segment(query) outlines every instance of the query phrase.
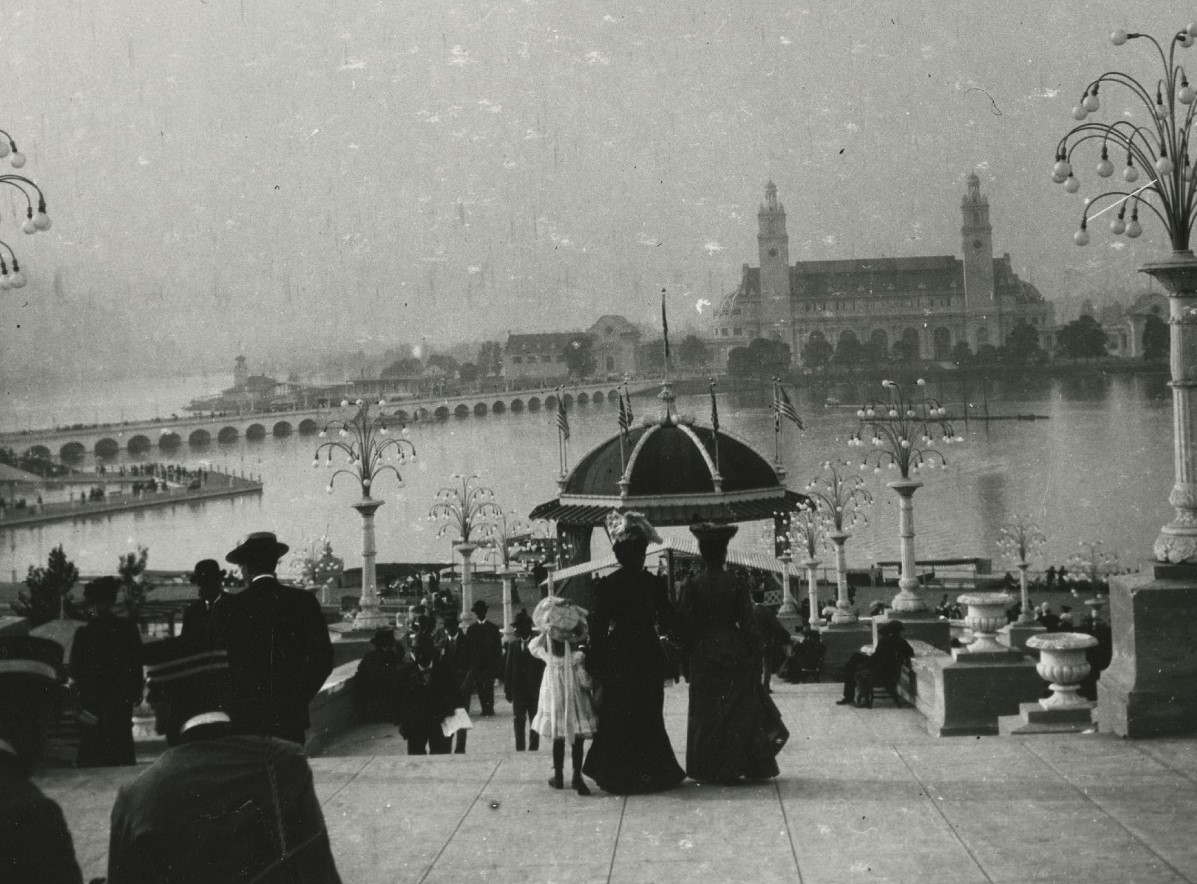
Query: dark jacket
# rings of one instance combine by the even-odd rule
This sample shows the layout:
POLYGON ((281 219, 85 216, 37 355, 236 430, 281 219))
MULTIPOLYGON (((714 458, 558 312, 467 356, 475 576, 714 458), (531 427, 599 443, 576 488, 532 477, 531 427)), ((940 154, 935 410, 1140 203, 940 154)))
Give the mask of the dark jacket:
POLYGON ((222 646, 225 623, 230 600, 232 596, 222 591, 220 595, 211 603, 201 599, 195 600, 184 610, 180 635, 198 646, 206 648, 217 648, 222 646))
POLYGON ((438 633, 437 640, 440 660, 452 675, 457 686, 461 689, 470 682, 472 672, 474 664, 474 644, 469 640, 465 631, 459 630, 454 638, 447 632, 438 633))
POLYGON ((472 645, 471 650, 474 675, 481 680, 488 680, 503 676, 503 661, 501 633, 497 625, 488 620, 472 623, 466 632, 467 641, 472 645))
POLYGON ((142 644, 139 630, 133 622, 107 612, 79 628, 74 637, 70 658, 70 672, 78 687, 79 704, 82 711, 94 717, 82 730, 76 763, 81 766, 129 765, 135 764, 135 749, 132 734, 132 710, 141 698, 143 690, 142 644))
POLYGON ((230 735, 227 726, 213 739, 213 728, 203 728, 209 738, 187 740, 169 749, 138 778, 120 788, 112 811, 108 863, 108 884, 204 884, 251 880, 265 884, 340 884, 308 761, 296 745, 252 735, 230 735))
POLYGON ((899 635, 883 634, 879 638, 874 651, 867 665, 875 684, 886 685, 895 684, 900 676, 903 666, 913 658, 914 652, 909 643, 899 635))
POLYGON ((398 709, 397 722, 401 736, 409 740, 420 740, 435 730, 439 731, 442 721, 453 714, 456 709, 464 705, 460 685, 455 676, 442 661, 437 661, 424 673, 415 662, 408 663, 399 669, 397 695, 398 709))
POLYGON ((536 658, 530 652, 527 639, 519 639, 509 642, 505 647, 504 685, 505 697, 509 702, 519 702, 529 708, 534 709, 538 706, 540 689, 546 665, 544 661, 536 658))
POLYGON ((329 634, 319 603, 311 593, 279 583, 273 576, 256 579, 249 587, 229 599, 225 629, 225 640, 234 688, 230 709, 235 730, 242 733, 270 734, 302 743, 310 721, 307 707, 332 670, 333 653, 329 634))
POLYGON ((76 860, 72 839, 59 806, 29 781, 15 755, 0 750, 0 880, 6 884, 81 884, 82 876, 76 860))

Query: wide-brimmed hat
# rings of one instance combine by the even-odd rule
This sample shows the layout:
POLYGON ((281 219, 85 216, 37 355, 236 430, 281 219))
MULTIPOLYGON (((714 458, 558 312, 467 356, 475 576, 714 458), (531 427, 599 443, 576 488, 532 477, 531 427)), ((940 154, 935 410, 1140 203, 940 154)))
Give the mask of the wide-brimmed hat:
POLYGON ((607 531, 613 544, 631 540, 642 540, 646 543, 661 543, 661 537, 643 513, 632 511, 623 511, 614 510, 607 515, 605 522, 607 531))
POLYGON ((255 532, 250 534, 239 543, 225 558, 227 562, 237 565, 266 561, 274 563, 289 551, 289 546, 278 541, 276 535, 272 532, 255 532))
POLYGON ((543 633, 547 633, 554 640, 577 643, 585 639, 587 634, 587 611, 574 603, 558 596, 549 596, 539 602, 534 610, 533 621, 538 629, 543 633))
POLYGON ((700 541, 718 541, 727 542, 738 533, 738 526, 734 524, 703 521, 689 524, 689 531, 700 541))
POLYGON ((225 577, 225 572, 214 559, 205 559, 197 562, 189 579, 192 585, 206 585, 213 582, 222 582, 225 577))
POLYGON ((172 637, 146 643, 143 647, 142 658, 146 668, 147 681, 151 687, 187 685, 202 677, 212 677, 229 672, 228 654, 223 648, 215 649, 203 646, 183 637, 172 637))
POLYGON ((478 598, 471 607, 471 611, 475 613, 475 614, 484 615, 489 611, 489 605, 483 600, 478 598))
POLYGON ((113 603, 122 585, 121 578, 112 576, 104 576, 88 582, 84 587, 83 594, 85 600, 94 603, 113 603))
POLYGON ((26 636, 0 636, 0 678, 11 676, 21 676, 38 678, 53 682, 59 681, 63 662, 63 646, 47 638, 24 635, 26 636))

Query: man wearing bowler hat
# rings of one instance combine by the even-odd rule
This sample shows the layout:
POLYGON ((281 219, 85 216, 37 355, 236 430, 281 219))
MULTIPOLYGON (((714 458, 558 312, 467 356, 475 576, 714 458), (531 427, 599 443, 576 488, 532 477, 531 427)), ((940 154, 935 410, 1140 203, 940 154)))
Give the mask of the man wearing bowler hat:
POLYGON ((148 702, 153 707, 157 731, 166 738, 168 749, 136 779, 121 786, 112 810, 108 860, 108 884, 200 884, 240 881, 340 884, 308 761, 298 745, 258 735, 234 734, 226 706, 230 676, 227 651, 197 646, 180 636, 146 644, 148 702))
POLYGON ((46 729, 59 710, 63 648, 49 639, 24 636, 4 636, 0 638, 0 880, 8 884, 80 884, 82 879, 70 834, 59 806, 30 782, 30 774, 41 755, 46 729))
POLYGON ((274 574, 279 559, 290 549, 270 532, 258 532, 251 534, 226 556, 226 562, 240 566, 246 589, 229 597, 223 638, 233 678, 233 691, 230 709, 234 729, 241 733, 265 734, 303 744, 310 723, 308 707, 332 669, 333 653, 327 626, 316 596, 300 589, 280 584, 274 574))
POLYGON ((82 727, 76 763, 79 767, 130 765, 135 764, 132 718, 133 707, 141 700, 143 684, 140 631, 132 621, 113 613, 117 595, 122 584, 118 577, 106 576, 89 582, 84 588, 84 598, 93 610, 92 619, 75 633, 70 658, 70 675, 77 683, 82 727))
POLYGON ((223 631, 228 601, 231 597, 223 588, 225 573, 214 559, 205 559, 197 562, 189 581, 198 588, 199 598, 184 610, 182 622, 181 636, 196 644, 208 647, 220 647, 223 642, 223 631))

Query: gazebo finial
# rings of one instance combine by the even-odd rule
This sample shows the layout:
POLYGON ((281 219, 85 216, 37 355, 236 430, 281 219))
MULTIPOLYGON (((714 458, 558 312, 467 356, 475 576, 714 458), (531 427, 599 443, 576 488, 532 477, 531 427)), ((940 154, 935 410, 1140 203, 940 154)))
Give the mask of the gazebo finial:
POLYGON ((661 426, 670 426, 676 423, 676 417, 674 413, 674 404, 676 397, 672 390, 670 382, 667 380, 663 382, 662 389, 657 398, 661 400, 664 404, 664 413, 661 419, 661 426))

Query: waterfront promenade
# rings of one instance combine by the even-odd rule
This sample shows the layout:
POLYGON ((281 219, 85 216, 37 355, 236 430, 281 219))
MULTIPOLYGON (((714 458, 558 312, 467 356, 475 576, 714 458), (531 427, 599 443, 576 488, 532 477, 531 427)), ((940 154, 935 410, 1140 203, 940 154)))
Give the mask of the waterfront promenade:
MULTIPOLYGON (((421 882, 755 882, 948 884, 1048 882, 1052 884, 1171 884, 1197 881, 1197 840, 1192 837, 1192 818, 1197 809, 1197 739, 1126 741, 1099 734, 1024 737, 931 738, 917 712, 880 703, 872 711, 835 706, 838 685, 777 685, 774 695, 792 733, 777 781, 734 787, 704 787, 691 782, 661 795, 622 798, 598 792, 587 798, 548 789, 549 753, 514 753, 509 705, 500 702, 496 718, 476 720, 466 756, 408 758, 393 726, 365 725, 344 735, 312 762, 338 866, 346 884, 421 882)), ((39 782, 63 806, 86 879, 104 874, 109 812, 118 784, 133 774, 129 769, 49 770, 39 782)), ((683 684, 666 691, 666 723, 680 758, 684 755, 686 696, 683 684)))

